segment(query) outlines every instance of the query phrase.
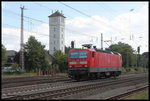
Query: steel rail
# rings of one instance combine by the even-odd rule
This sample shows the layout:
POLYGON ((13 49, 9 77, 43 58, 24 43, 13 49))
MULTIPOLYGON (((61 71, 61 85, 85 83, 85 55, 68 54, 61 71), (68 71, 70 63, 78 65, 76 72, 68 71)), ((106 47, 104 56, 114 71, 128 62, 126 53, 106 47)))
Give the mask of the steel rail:
POLYGON ((150 86, 148 85, 144 85, 146 86, 139 87, 135 89, 133 89, 129 91, 116 95, 106 98, 106 100, 111 100, 118 99, 122 99, 130 95, 136 93, 134 92, 138 92, 144 90, 150 86))
POLYGON ((5 83, 4 85, 2 82, 2 88, 7 88, 20 86, 31 85, 37 84, 48 83, 56 82, 67 81, 71 79, 69 78, 48 78, 50 79, 46 78, 48 79, 34 79, 21 81, 15 82, 5 83))
POLYGON ((56 90, 48 91, 42 91, 38 92, 30 93, 25 94, 13 95, 9 97, 3 98, 6 99, 45 99, 49 98, 47 99, 52 99, 56 97, 63 96, 65 96, 69 94, 76 93, 83 91, 87 91, 88 90, 100 88, 112 85, 123 83, 125 83, 137 80, 142 80, 146 78, 147 77, 140 77, 138 78, 129 78, 117 81, 117 80, 109 82, 102 83, 100 82, 92 84, 86 84, 81 86, 66 88, 56 90))

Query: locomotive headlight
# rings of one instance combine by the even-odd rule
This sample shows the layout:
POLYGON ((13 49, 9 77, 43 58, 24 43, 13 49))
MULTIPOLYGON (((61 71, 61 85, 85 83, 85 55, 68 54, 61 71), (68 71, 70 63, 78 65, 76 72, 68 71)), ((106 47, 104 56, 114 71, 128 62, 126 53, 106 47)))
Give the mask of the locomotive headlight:
POLYGON ((87 65, 84 66, 87 67, 87 65))
POLYGON ((69 67, 71 68, 73 66, 70 65, 69 67))

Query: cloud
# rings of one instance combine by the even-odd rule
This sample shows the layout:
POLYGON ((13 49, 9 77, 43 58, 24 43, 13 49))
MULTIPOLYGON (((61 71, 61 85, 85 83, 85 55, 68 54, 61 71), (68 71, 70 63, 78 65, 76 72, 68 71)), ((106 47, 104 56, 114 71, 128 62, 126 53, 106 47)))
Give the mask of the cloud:
MULTIPOLYGON (((21 29, 19 28, 2 28, 2 43, 5 45, 6 49, 19 51, 20 47, 20 39, 21 29)), ((48 24, 43 24, 39 26, 36 31, 34 30, 30 31, 24 30, 23 34, 24 40, 23 39, 25 45, 26 43, 27 42, 29 37, 32 36, 36 36, 34 37, 44 45, 46 45, 46 46, 48 50, 48 45, 49 41, 48 34, 49 36, 48 27, 47 28, 48 24)))
MULTIPOLYGON (((103 36, 104 40, 110 40, 112 36, 113 41, 116 43, 120 41, 124 42, 129 44, 136 50, 139 45, 142 45, 142 52, 147 51, 148 51, 148 5, 144 5, 138 12, 130 12, 121 14, 117 16, 112 20, 109 20, 100 16, 94 16, 86 18, 82 17, 76 17, 73 19, 67 20, 66 22, 66 26, 67 26, 66 30, 67 38, 71 43, 71 39, 76 41, 77 43, 77 47, 85 42, 89 43, 91 42, 92 43, 98 45, 98 47, 101 47, 100 40, 101 33, 103 33, 103 36), (97 39, 96 37, 92 37, 90 36, 86 38, 82 37, 82 34, 86 34, 99 37, 97 41, 97 39), (72 30, 72 32, 67 30, 67 28, 70 29, 72 30), (142 36, 142 38, 138 38, 141 36, 142 36), (84 42, 82 41, 79 40, 85 40, 84 41, 84 42), (132 39, 129 37, 133 37, 132 39), (74 38, 72 37, 75 36, 74 38), (77 35, 78 33, 78 37, 77 35), (123 39, 125 40, 122 40, 123 39), (79 41, 79 44, 78 42, 79 41)), ((109 45, 112 43, 108 42, 107 45, 106 43, 105 42, 103 46, 106 48, 108 43, 109 45)), ((69 45, 71 44, 66 44, 69 45)), ((67 40, 66 42, 68 42, 67 40)))
MULTIPOLYGON (((141 49, 141 53, 147 51, 148 51, 148 5, 144 5, 138 12, 130 12, 121 14, 117 16, 112 20, 96 15, 89 17, 76 17, 72 19, 68 20, 66 20, 65 37, 65 43, 66 47, 71 45, 71 41, 74 40, 75 42, 75 47, 80 49, 82 44, 86 44, 88 43, 96 45, 99 48, 101 48, 101 33, 103 33, 103 40, 110 40, 112 36, 112 39, 114 43, 118 43, 119 41, 124 42, 129 44, 135 49, 137 49, 137 46, 142 45, 141 49), (130 40, 131 35, 132 36, 132 40, 130 40), (138 38, 141 37, 143 38, 138 38)), ((4 43, 9 50, 11 48, 15 50, 19 50, 20 48, 20 29, 14 28, 2 28, 2 43, 4 43)), ((37 40, 41 42, 44 46, 45 45, 47 50, 49 50, 49 25, 44 23, 40 25, 35 29, 29 32, 30 31, 24 31, 24 43, 26 43, 28 39, 31 35, 35 36, 37 40)), ((112 43, 108 42, 107 44, 103 41, 103 47, 106 48, 112 43)))

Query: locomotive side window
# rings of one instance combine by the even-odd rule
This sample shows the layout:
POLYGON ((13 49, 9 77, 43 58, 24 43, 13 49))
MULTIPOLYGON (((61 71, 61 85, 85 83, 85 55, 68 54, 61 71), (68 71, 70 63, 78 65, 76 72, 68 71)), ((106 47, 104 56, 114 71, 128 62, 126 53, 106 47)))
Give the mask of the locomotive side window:
POLYGON ((122 63, 122 56, 120 54, 120 59, 122 63))
POLYGON ((94 52, 92 52, 92 58, 94 58, 94 52))

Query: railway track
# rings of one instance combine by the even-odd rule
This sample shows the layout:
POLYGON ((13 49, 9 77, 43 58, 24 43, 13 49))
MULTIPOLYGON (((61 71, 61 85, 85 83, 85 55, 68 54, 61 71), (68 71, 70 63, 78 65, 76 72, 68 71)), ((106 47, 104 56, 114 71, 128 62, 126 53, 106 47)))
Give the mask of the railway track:
MULTIPOLYGON (((60 75, 62 76, 58 75, 55 75, 57 76, 52 77, 54 76, 38 76, 24 77, 18 77, 6 78, 2 78, 2 88, 19 87, 18 86, 32 85, 37 84, 47 83, 58 82, 71 80, 66 76, 68 75, 62 75, 64 76, 60 75)), ((127 72, 129 73, 124 73, 121 75, 133 74, 137 74, 138 72, 133 73, 127 72)))
POLYGON ((2 88, 19 87, 18 86, 32 85, 36 84, 49 83, 56 82, 67 81, 71 79, 66 76, 61 76, 63 77, 59 76, 57 77, 43 76, 36 76, 34 77, 24 77, 16 78, 2 79, 2 88))
POLYGON ((67 75, 54 75, 56 76, 48 75, 43 75, 39 76, 35 76, 21 77, 4 77, 2 78, 2 82, 3 84, 15 82, 23 82, 28 80, 29 81, 30 81, 38 79, 40 80, 45 79, 54 78, 58 78, 67 77, 67 75))
POLYGON ((130 96, 130 95, 140 91, 142 91, 148 88, 149 86, 150 85, 146 85, 135 89, 133 89, 124 93, 123 93, 113 96, 106 98, 106 100, 111 100, 118 99, 122 99, 126 97, 130 96))
POLYGON ((36 91, 31 92, 17 93, 13 95, 14 94, 3 96, 2 95, 2 99, 55 99, 59 98, 63 96, 66 96, 74 94, 81 93, 89 91, 96 89, 100 89, 110 86, 120 84, 127 83, 125 84, 129 83, 133 83, 136 84, 138 82, 144 82, 146 80, 147 82, 147 76, 138 76, 140 75, 133 77, 129 77, 119 78, 111 80, 106 80, 105 82, 105 80, 101 82, 96 80, 91 82, 92 81, 78 82, 73 82, 65 86, 57 87, 49 89, 38 90, 35 92, 36 91))
MULTIPOLYGON (((77 84, 81 85, 79 84, 83 83, 81 84, 91 82, 96 82, 94 81, 98 82, 101 81, 99 82, 104 82, 108 80, 113 80, 111 78, 107 78, 107 79, 94 80, 90 81, 92 80, 88 81, 78 82, 72 82, 75 80, 70 80, 62 81, 64 80, 57 82, 57 79, 56 82, 46 83, 33 85, 32 83, 32 85, 28 85, 15 87, 3 88, 2 90, 2 94, 5 95, 16 94, 18 92, 22 93, 25 92, 35 91, 43 89, 48 89, 61 86, 76 85, 77 84)), ((125 78, 128 76, 133 76, 133 73, 132 75, 130 74, 131 75, 126 75, 120 76, 120 79, 124 77, 125 78)))

